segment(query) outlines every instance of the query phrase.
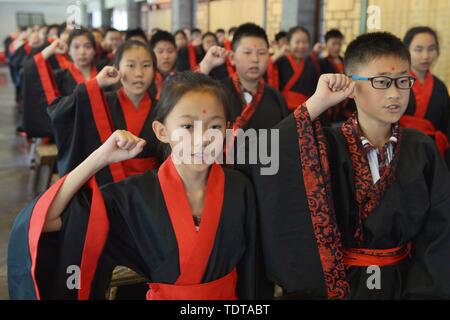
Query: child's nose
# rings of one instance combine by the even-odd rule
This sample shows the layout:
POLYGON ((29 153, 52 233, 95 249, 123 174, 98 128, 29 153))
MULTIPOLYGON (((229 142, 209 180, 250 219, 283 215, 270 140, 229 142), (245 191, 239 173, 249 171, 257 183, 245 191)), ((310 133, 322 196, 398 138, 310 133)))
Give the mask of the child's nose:
POLYGON ((400 89, 398 89, 394 81, 391 85, 391 87, 387 89, 388 93, 388 98, 392 99, 396 99, 400 98, 400 89))

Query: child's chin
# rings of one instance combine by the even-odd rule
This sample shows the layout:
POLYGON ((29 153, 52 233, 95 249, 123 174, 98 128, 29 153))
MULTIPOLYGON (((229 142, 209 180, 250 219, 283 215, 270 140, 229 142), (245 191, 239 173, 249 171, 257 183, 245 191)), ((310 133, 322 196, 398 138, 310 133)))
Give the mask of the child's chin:
POLYGON ((400 112, 396 113, 392 113, 388 114, 383 117, 384 122, 394 124, 398 122, 402 116, 403 116, 404 112, 400 112))
POLYGON ((206 170, 210 167, 210 164, 203 163, 201 164, 191 164, 189 165, 191 169, 192 170, 198 172, 202 172, 206 170))

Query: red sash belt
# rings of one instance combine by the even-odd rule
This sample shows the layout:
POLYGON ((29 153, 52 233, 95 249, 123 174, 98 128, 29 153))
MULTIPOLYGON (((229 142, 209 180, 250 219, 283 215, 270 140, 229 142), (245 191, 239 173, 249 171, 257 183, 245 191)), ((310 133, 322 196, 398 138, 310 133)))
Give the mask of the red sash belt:
POLYGON ((400 125, 405 128, 411 128, 419 130, 425 134, 433 137, 436 143, 438 149, 441 154, 445 157, 445 153, 449 146, 449 142, 447 137, 442 131, 436 130, 432 122, 426 119, 407 115, 404 115, 400 120, 400 125))
POLYGON ((235 291, 237 282, 237 272, 235 268, 229 274, 212 282, 189 285, 154 283, 149 283, 149 289, 146 296, 147 300, 237 300, 237 296, 235 291))
POLYGON ((344 264, 348 267, 356 266, 361 267, 366 267, 374 265, 380 267, 396 265, 398 264, 407 258, 410 257, 412 248, 412 243, 410 242, 405 245, 398 247, 390 249, 372 249, 358 248, 344 249, 344 264))
POLYGON ((126 175, 127 176, 135 175, 136 174, 140 174, 148 170, 150 170, 155 169, 158 165, 158 161, 156 157, 149 157, 147 158, 136 158, 127 160, 122 162, 126 175))

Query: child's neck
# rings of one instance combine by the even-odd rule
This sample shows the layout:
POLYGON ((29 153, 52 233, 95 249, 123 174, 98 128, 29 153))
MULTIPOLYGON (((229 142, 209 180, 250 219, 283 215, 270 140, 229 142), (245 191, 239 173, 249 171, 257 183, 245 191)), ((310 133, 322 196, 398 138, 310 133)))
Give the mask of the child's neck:
POLYGON ((381 123, 377 120, 371 119, 361 113, 358 113, 358 122, 360 127, 363 132, 365 137, 369 140, 372 145, 379 149, 381 149, 389 140, 391 136, 392 130, 392 125, 389 123, 381 123))
POLYGON ((293 55, 291 55, 293 59, 294 57, 294 60, 298 63, 299 63, 305 58, 303 56, 301 57, 296 56, 292 54, 293 55))
POLYGON ((243 78, 244 77, 238 77, 240 78, 240 82, 243 88, 252 93, 253 95, 257 93, 259 85, 260 79, 249 81, 243 78))
POLYGON ((140 95, 134 94, 126 93, 131 102, 132 102, 135 109, 138 109, 141 101, 144 95, 145 94, 138 94, 140 95))
POLYGON ((82 66, 76 65, 77 69, 80 71, 83 76, 83 77, 85 80, 89 80, 91 77, 91 65, 87 66, 82 66))
POLYGON ((422 83, 424 82, 426 77, 427 71, 421 71, 417 70, 414 68, 412 68, 412 69, 417 76, 419 81, 422 83))
POLYGON ((210 168, 200 171, 190 170, 189 165, 181 164, 174 164, 176 169, 182 180, 186 190, 193 190, 204 189, 207 183, 210 168))

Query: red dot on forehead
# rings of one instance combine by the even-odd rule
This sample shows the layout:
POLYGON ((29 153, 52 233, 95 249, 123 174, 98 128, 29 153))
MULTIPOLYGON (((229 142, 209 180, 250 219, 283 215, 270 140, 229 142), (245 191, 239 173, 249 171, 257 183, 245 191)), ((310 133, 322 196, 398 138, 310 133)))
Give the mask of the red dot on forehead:
POLYGON ((202 113, 205 114, 206 112, 205 108, 204 110, 203 108, 202 113))

